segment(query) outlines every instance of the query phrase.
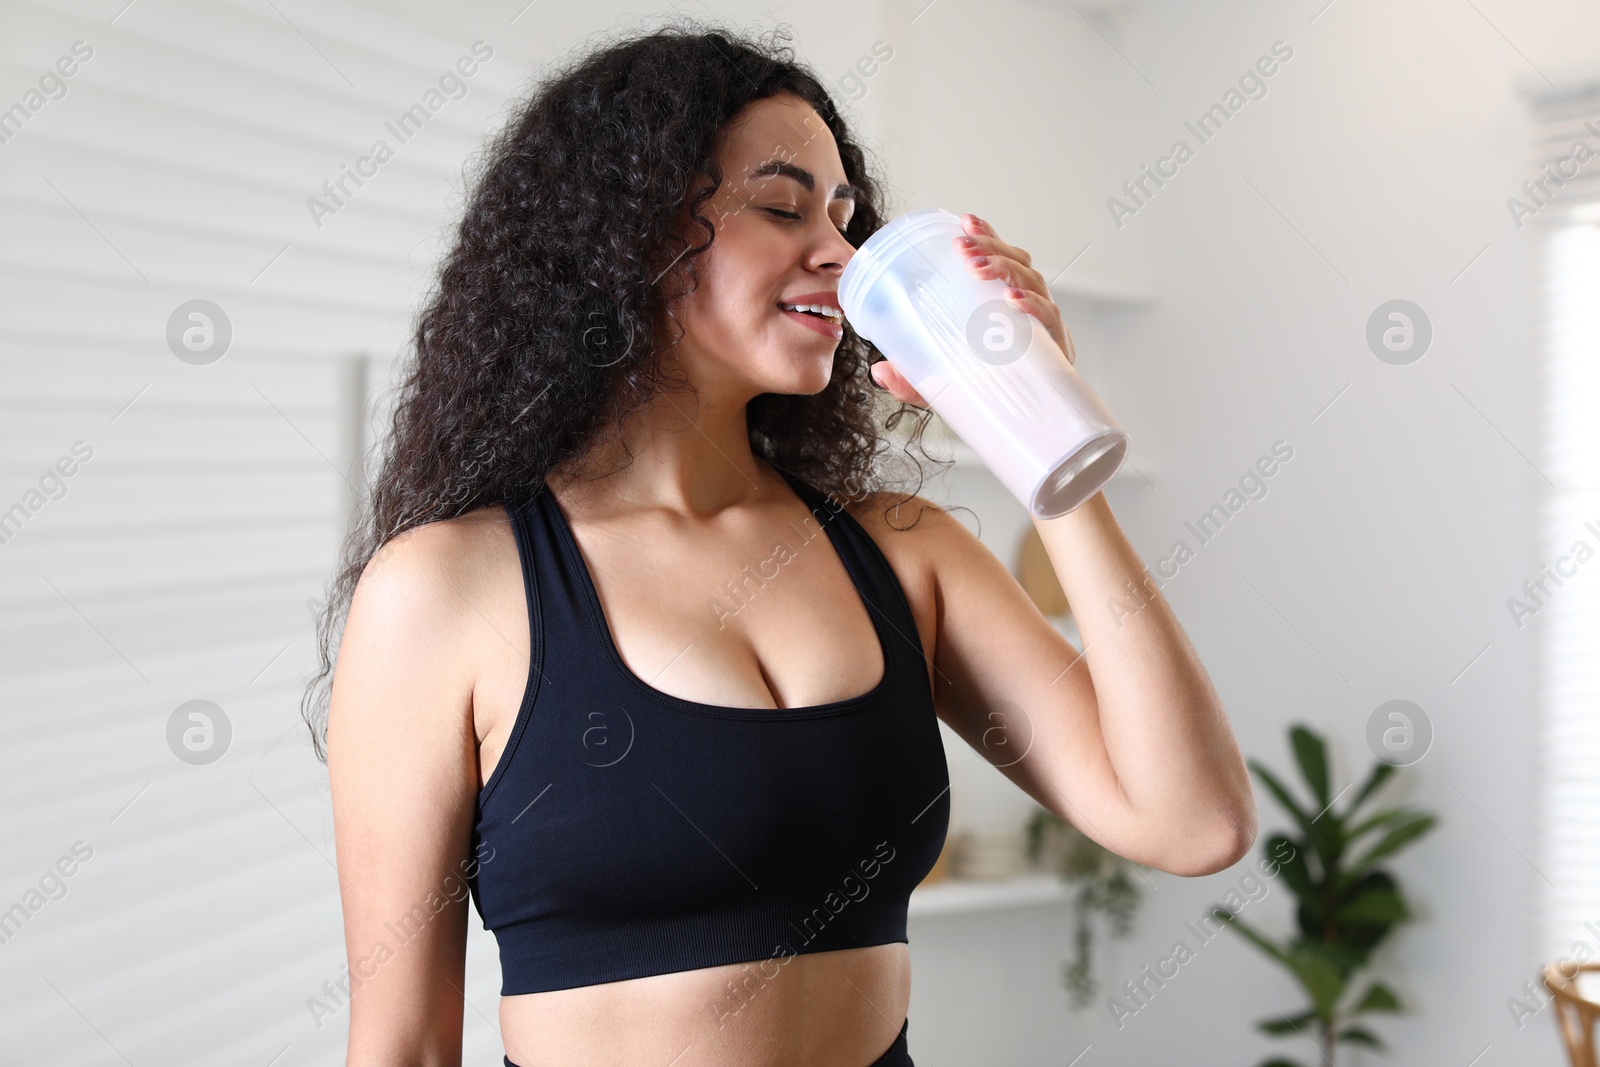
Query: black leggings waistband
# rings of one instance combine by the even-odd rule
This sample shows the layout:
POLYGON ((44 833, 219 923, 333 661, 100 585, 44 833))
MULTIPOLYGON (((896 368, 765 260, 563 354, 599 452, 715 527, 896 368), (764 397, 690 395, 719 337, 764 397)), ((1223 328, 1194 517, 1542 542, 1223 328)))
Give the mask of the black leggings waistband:
POLYGON ((903 1024, 895 1041, 882 1056, 875 1060, 871 1067, 914 1067, 908 1048, 908 1041, 907 1037, 908 1023, 908 1018, 903 1024))
MULTIPOLYGON (((909 1054, 907 1034, 908 1030, 908 1019, 903 1023, 895 1042, 869 1067, 915 1067, 909 1054)), ((504 1057, 504 1067, 519 1067, 508 1058, 504 1057)))

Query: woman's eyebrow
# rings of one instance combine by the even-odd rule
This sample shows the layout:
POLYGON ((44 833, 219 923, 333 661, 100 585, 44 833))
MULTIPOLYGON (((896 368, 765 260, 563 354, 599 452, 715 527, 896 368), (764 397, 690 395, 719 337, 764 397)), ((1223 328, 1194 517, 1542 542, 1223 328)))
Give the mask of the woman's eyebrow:
MULTIPOLYGON (((814 175, 806 169, 784 160, 775 159, 764 162, 752 170, 750 174, 751 178, 783 176, 793 179, 809 192, 816 189, 816 181, 814 175)), ((848 184, 841 184, 835 187, 832 194, 833 198, 855 201, 858 197, 856 188, 848 184)))

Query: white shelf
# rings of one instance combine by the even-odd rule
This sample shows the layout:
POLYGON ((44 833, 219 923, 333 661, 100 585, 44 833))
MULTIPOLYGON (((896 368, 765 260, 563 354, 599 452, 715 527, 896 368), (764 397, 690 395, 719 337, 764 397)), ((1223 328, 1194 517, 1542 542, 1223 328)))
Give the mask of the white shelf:
POLYGON ((947 880, 919 887, 909 897, 908 914, 913 917, 990 912, 1012 908, 1065 903, 1068 899, 1068 889, 1056 874, 1031 874, 1009 879, 992 881, 960 880, 947 880))

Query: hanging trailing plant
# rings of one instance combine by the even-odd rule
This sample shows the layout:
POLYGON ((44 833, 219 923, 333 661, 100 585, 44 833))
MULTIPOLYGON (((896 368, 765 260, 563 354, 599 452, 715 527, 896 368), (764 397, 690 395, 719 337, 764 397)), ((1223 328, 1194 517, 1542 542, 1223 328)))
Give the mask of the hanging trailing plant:
POLYGON ((1132 934, 1134 914, 1141 898, 1132 863, 1100 845, 1051 812, 1040 807, 1033 812, 1027 824, 1027 849, 1030 860, 1038 864, 1048 851, 1056 851, 1059 877, 1075 890, 1072 895, 1075 917, 1073 959, 1063 965, 1063 984, 1069 993, 1073 1010, 1081 1010, 1093 1002, 1098 986, 1091 969, 1096 915, 1102 916, 1111 936, 1124 940, 1132 934))

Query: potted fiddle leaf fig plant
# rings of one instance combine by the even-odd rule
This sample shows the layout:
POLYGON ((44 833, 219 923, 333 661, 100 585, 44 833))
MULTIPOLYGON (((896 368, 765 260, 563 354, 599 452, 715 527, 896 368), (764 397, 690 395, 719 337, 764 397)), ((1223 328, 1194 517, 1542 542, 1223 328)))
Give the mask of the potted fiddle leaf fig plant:
MULTIPOLYGON (((1275 1036, 1298 1036, 1320 1046, 1319 1065, 1334 1067, 1340 1046, 1352 1045, 1387 1051, 1379 1037, 1358 1020, 1372 1013, 1401 1013, 1403 1005, 1390 986, 1364 975, 1375 949, 1413 915, 1394 876, 1381 865, 1435 827, 1436 817, 1411 808, 1397 807, 1361 814, 1364 808, 1397 767, 1380 760, 1346 802, 1332 793, 1325 741, 1306 727, 1297 724, 1290 729, 1291 748, 1310 797, 1309 803, 1295 796, 1273 773, 1253 759, 1249 768, 1290 816, 1297 835, 1271 834, 1263 844, 1268 856, 1292 855, 1279 872, 1296 898, 1296 935, 1279 944, 1222 907, 1212 912, 1292 974, 1306 992, 1309 1005, 1291 1016, 1278 1015, 1258 1022, 1259 1030, 1275 1036)), ((1278 1056, 1260 1067, 1303 1067, 1296 1061, 1278 1056)))
POLYGON ((1063 983, 1071 998, 1072 1009, 1081 1010, 1094 1000, 1097 984, 1092 972, 1095 915, 1102 915, 1111 935, 1122 940, 1131 935, 1133 916, 1141 897, 1135 880, 1133 863, 1098 844, 1049 810, 1040 807, 1032 812, 1026 825, 1028 857, 1037 864, 1050 853, 1060 878, 1075 890, 1072 897, 1075 919, 1073 960, 1063 965, 1063 983))

